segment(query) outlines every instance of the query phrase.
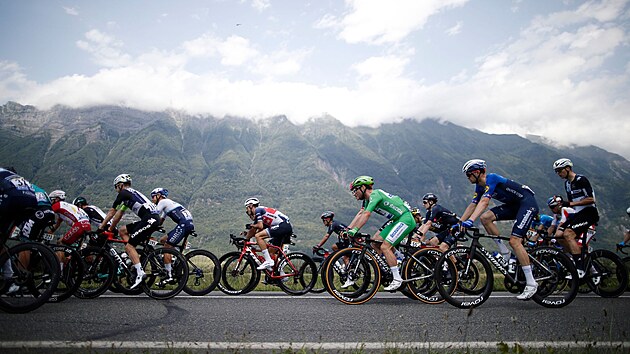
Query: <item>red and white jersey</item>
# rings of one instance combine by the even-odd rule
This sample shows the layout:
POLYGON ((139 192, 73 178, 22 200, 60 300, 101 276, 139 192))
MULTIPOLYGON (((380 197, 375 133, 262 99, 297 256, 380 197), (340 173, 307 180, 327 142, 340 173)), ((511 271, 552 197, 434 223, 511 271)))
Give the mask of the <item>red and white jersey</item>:
POLYGON ((72 204, 64 201, 60 201, 52 204, 52 210, 64 221, 71 226, 78 222, 87 221, 89 222, 89 218, 87 214, 83 210, 72 204))
POLYGON ((262 222, 265 228, 277 225, 283 222, 289 222, 289 218, 286 215, 275 209, 262 206, 260 206, 255 209, 254 223, 262 222))
POLYGON ((557 227, 558 226, 565 222, 569 216, 570 215, 576 213, 575 209, 568 207, 563 207, 562 206, 561 211, 559 214, 555 214, 552 223, 552 225, 557 227))

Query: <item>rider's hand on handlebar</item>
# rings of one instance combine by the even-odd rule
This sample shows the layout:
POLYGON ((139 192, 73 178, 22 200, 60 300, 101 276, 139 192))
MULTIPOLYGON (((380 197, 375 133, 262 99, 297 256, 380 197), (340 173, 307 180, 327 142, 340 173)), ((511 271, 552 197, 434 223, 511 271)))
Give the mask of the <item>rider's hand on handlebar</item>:
POLYGON ((462 227, 466 228, 470 228, 472 227, 474 222, 473 221, 472 219, 468 219, 468 220, 462 222, 461 225, 462 227))

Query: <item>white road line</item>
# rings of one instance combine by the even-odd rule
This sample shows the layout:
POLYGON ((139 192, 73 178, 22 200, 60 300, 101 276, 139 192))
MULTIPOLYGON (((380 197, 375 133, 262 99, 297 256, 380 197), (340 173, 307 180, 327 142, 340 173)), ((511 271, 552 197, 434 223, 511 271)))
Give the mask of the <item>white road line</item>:
POLYGON ((626 341, 600 342, 576 341, 530 341, 518 342, 514 341, 498 342, 369 342, 365 343, 347 342, 269 342, 253 343, 231 342, 147 342, 125 341, 9 341, 0 343, 0 349, 38 349, 42 348, 59 349, 75 349, 79 348, 108 349, 184 349, 192 350, 197 349, 219 350, 224 349, 261 350, 284 350, 288 349, 321 350, 355 350, 420 349, 495 349, 505 345, 511 348, 518 346, 527 349, 534 349, 549 348, 562 349, 583 348, 587 347, 595 349, 608 348, 625 349, 630 348, 630 342, 626 341))

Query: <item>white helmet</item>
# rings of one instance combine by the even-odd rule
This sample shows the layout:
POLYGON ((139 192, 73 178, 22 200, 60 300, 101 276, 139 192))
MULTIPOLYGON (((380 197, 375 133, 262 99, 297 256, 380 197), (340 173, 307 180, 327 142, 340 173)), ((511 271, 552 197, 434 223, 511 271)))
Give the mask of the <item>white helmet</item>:
POLYGON ((50 193, 49 194, 49 198, 54 199, 52 198, 57 198, 63 201, 66 199, 66 194, 64 191, 60 190, 55 190, 50 193))
POLYGON ((630 216, 630 206, 626 211, 629 216, 630 216))
POLYGON ((113 183, 115 187, 118 183, 131 183, 132 181, 132 179, 130 175, 128 174, 120 174, 115 178, 113 183))
POLYGON ((473 159, 468 161, 463 165, 462 169, 462 173, 468 173, 472 171, 479 170, 484 170, 488 167, 487 166, 485 161, 480 159, 473 159))
POLYGON ((252 205, 256 205, 256 206, 260 204, 259 200, 256 198, 249 198, 245 201, 244 205, 247 206, 252 205))
POLYGON ((560 158, 553 163, 553 168, 554 170, 567 167, 567 166, 572 167, 573 165, 572 161, 570 159, 566 158, 560 158))

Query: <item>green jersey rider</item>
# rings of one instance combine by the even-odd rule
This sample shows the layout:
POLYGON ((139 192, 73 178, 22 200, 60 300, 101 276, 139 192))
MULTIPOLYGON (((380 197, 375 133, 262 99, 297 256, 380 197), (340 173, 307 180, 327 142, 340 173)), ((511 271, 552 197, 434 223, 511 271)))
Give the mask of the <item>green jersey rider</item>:
MULTIPOLYGON (((393 248, 399 244, 408 234, 414 230, 416 224, 409 207, 408 204, 399 197, 388 193, 380 189, 373 189, 374 182, 372 177, 368 176, 359 176, 350 184, 350 189, 355 198, 363 201, 363 205, 349 226, 348 235, 353 236, 365 225, 373 212, 389 217, 390 221, 373 239, 384 241, 376 246, 377 250, 383 254, 393 274, 393 280, 384 290, 389 291, 393 291, 399 288, 402 284, 402 279, 400 275, 395 254, 393 248)), ((353 284, 353 280, 349 280, 341 286, 347 288, 353 284)))

